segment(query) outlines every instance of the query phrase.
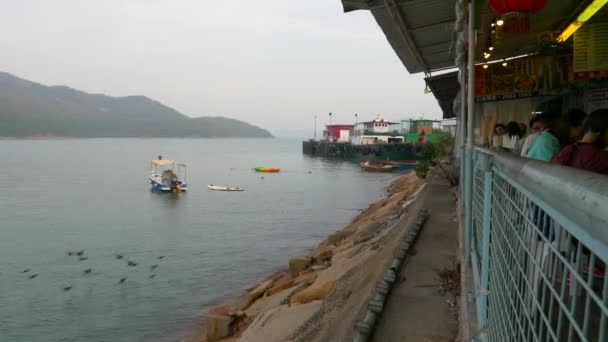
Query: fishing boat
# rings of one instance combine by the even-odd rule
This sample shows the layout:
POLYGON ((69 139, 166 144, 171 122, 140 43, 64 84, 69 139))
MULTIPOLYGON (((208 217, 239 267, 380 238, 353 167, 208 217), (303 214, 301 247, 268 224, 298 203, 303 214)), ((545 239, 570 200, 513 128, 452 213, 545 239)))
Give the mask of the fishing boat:
POLYGON ((169 159, 163 159, 161 155, 156 159, 150 161, 151 168, 149 180, 152 189, 161 192, 173 192, 178 193, 187 191, 188 187, 186 181, 186 165, 169 159))
POLYGON ((373 163, 369 161, 365 161, 360 163, 360 166, 363 171, 374 172, 389 172, 393 171, 396 167, 392 165, 388 165, 379 163, 373 163))
POLYGON ((210 184, 208 187, 210 190, 221 191, 244 191, 244 189, 239 187, 232 187, 222 186, 210 184))
POLYGON ((279 171, 281 170, 280 168, 264 167, 257 167, 253 169, 257 172, 275 173, 281 172, 279 171))
POLYGON ((386 165, 391 165, 397 167, 395 168, 404 169, 410 169, 416 166, 418 161, 414 160, 397 160, 395 161, 388 161, 382 162, 386 165))

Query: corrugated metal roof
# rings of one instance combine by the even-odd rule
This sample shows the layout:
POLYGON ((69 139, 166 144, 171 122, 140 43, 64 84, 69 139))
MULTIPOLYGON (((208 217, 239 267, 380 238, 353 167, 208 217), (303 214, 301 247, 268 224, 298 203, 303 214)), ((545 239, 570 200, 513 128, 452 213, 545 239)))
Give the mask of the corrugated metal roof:
POLYGON ((443 112, 443 118, 452 118, 456 116, 453 109, 453 104, 459 90, 458 76, 458 72, 456 71, 425 78, 425 81, 437 100, 443 112))
POLYGON ((411 73, 426 72, 453 67, 454 59, 452 47, 456 0, 408 0, 404 1, 392 0, 385 1, 381 0, 342 0, 343 5, 346 12, 358 9, 370 10, 376 21, 407 70, 411 73), (398 7, 393 7, 394 3, 398 7))

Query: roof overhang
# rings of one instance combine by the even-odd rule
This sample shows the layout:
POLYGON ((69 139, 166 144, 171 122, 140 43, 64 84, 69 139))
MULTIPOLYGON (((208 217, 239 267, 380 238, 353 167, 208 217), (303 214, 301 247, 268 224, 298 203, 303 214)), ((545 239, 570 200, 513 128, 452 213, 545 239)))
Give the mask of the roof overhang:
POLYGON ((458 71, 436 75, 425 78, 425 82, 432 92, 437 100, 443 112, 443 119, 453 118, 456 116, 453 109, 453 104, 459 90, 458 71))
POLYGON ((406 1, 394 0, 342 0, 343 7, 345 12, 357 10, 370 10, 376 21, 382 30, 391 46, 397 54, 403 64, 410 73, 428 72, 454 67, 453 30, 455 19, 455 6, 456 0, 410 0, 406 1))
MULTIPOLYGON (((408 71, 412 74, 422 72, 429 73, 456 67, 454 59, 455 41, 456 0, 342 0, 344 11, 369 10, 382 30, 390 44, 408 71)), ((589 1, 573 0, 548 1, 540 11, 529 15, 530 28, 529 32, 508 34, 503 32, 498 38, 492 34, 490 24, 495 18, 486 0, 476 0, 477 43, 475 61, 483 62, 483 53, 488 47, 491 41, 494 48, 490 60, 498 60, 537 52, 544 41, 550 43, 584 7, 589 1)))

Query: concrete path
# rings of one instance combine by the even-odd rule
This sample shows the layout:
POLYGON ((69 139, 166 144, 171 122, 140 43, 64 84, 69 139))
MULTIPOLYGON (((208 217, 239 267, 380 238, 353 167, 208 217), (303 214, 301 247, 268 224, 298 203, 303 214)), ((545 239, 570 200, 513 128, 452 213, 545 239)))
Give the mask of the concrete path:
POLYGON ((439 341, 444 342, 456 339, 458 332, 458 322, 453 313, 456 309, 451 307, 447 302, 449 297, 443 296, 439 293, 439 282, 438 271, 447 268, 453 269, 458 249, 458 225, 454 220, 456 213, 456 204, 454 196, 446 181, 439 177, 432 177, 423 200, 423 207, 428 209, 429 217, 414 248, 416 252, 405 265, 400 274, 400 282, 393 288, 376 329, 372 340, 376 342, 427 341, 439 341))

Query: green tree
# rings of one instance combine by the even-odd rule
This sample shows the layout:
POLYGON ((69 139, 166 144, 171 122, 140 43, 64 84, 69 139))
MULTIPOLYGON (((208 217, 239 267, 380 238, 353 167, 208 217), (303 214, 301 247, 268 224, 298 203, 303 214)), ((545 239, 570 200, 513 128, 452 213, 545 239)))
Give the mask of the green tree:
POLYGON ((453 167, 441 163, 441 159, 450 151, 450 147, 453 146, 454 138, 447 132, 439 130, 435 130, 431 133, 440 137, 435 143, 429 142, 425 144, 422 157, 418 162, 415 169, 416 175, 422 179, 426 178, 433 167, 439 167, 442 171, 444 175, 452 185, 458 184, 458 180, 457 173, 455 173, 453 167))

